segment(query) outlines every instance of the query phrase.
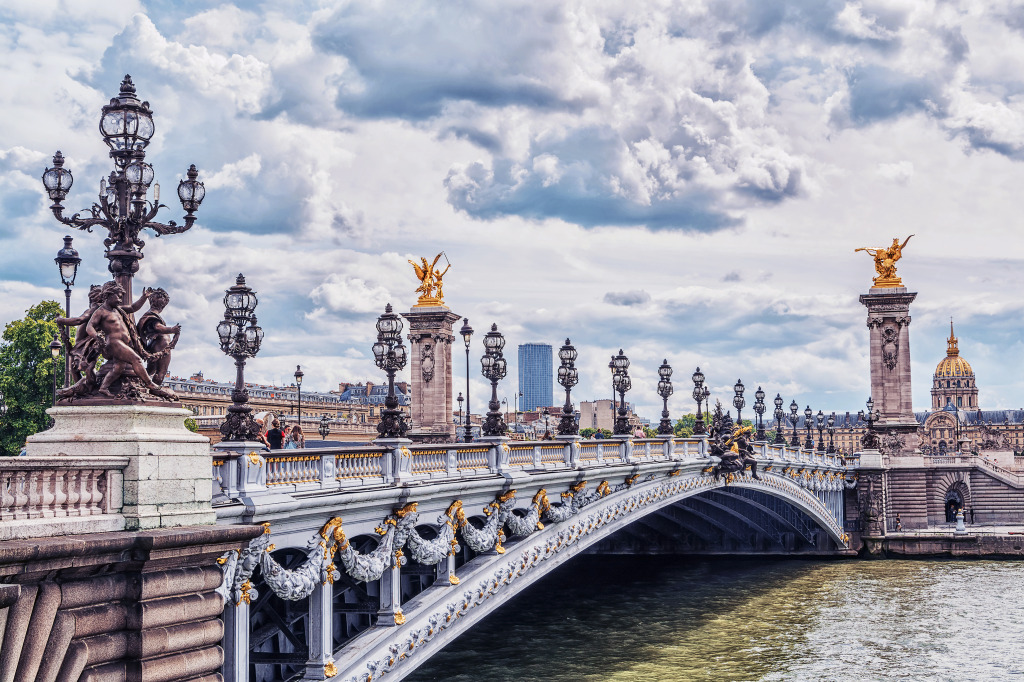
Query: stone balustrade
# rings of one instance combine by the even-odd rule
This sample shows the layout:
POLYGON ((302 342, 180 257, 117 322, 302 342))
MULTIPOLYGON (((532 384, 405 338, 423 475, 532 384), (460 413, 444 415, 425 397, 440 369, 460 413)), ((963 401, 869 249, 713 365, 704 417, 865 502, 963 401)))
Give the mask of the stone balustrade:
POLYGON ((123 472, 130 462, 127 457, 32 457, 0 458, 0 540, 122 530, 125 524, 121 513, 123 505, 123 472))

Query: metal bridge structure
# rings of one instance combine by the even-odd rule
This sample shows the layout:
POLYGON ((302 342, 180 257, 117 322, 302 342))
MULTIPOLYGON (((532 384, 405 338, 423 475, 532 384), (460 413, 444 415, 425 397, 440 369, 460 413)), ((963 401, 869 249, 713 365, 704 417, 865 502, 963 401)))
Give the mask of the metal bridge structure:
POLYGON ((401 679, 508 599, 582 552, 668 552, 695 554, 852 554, 844 523, 845 491, 856 485, 855 464, 833 454, 755 441, 756 468, 718 476, 704 437, 586 440, 570 435, 551 441, 525 442, 494 438, 468 444, 412 445, 407 440, 379 441, 373 446, 309 450, 221 452, 213 460, 214 502, 218 525, 263 523, 265 532, 244 549, 222 555, 225 638, 224 678, 230 681, 311 680, 335 679, 346 682, 401 679))

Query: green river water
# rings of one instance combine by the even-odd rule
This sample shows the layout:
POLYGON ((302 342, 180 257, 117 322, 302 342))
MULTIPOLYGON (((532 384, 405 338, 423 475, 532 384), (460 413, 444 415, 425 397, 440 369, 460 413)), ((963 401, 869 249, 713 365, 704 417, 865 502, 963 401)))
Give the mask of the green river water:
POLYGON ((923 680, 961 681, 1024 680, 1024 561, 797 560, 750 560, 587 556, 579 557, 513 599, 406 678, 408 682, 634 681, 923 680))

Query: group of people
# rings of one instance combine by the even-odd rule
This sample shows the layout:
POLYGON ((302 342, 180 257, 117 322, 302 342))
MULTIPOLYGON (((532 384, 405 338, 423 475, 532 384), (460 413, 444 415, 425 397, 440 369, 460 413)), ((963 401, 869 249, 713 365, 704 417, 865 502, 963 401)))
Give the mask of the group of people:
POLYGON ((257 418, 257 422, 261 425, 259 440, 273 450, 278 449, 300 449, 305 447, 305 441, 301 425, 286 425, 282 427, 281 423, 276 417, 271 420, 271 428, 266 429, 264 420, 257 418))

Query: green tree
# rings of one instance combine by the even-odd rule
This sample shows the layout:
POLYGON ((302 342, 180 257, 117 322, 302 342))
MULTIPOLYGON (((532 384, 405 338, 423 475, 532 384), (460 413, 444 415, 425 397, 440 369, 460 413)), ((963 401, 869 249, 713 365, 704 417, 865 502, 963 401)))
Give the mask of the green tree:
POLYGON ((199 428, 197 422, 191 417, 187 417, 184 422, 185 427, 192 432, 198 432, 199 428))
POLYGON ((60 304, 54 301, 44 301, 26 310, 26 318, 11 322, 5 326, 0 342, 0 390, 3 394, 7 410, 0 418, 0 455, 17 455, 27 437, 48 427, 49 419, 45 412, 52 404, 53 372, 64 370, 61 359, 55 362, 48 346, 58 331, 55 319, 64 315, 60 304))

